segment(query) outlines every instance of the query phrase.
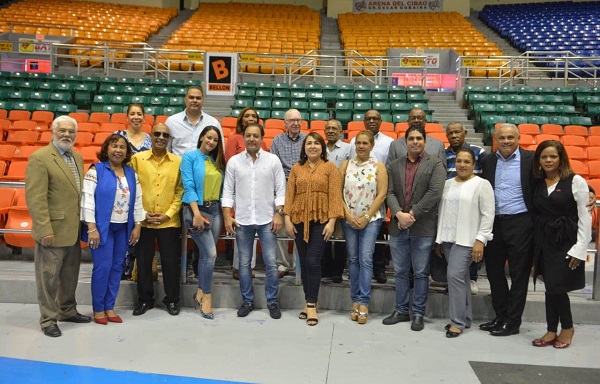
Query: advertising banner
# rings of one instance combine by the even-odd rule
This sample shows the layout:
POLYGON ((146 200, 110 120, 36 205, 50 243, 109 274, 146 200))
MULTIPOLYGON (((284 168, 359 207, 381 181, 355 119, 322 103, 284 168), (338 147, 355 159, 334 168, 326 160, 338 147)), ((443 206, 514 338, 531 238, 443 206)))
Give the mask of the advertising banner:
POLYGON ((439 12, 443 11, 443 0, 399 1, 376 1, 354 0, 353 3, 353 13, 385 13, 408 12, 439 12))
POLYGON ((237 78, 237 54, 231 54, 216 52, 211 53, 207 51, 206 55, 205 68, 204 72, 205 74, 206 89, 205 90, 207 95, 226 95, 233 96, 236 90, 235 85, 237 78))

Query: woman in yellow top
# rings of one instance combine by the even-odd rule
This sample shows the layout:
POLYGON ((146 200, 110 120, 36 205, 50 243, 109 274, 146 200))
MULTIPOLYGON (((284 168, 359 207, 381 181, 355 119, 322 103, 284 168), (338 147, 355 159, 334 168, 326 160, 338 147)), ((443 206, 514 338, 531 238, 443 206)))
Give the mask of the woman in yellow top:
POLYGON ((200 135, 197 146, 198 150, 183 154, 181 166, 181 174, 184 191, 182 200, 183 206, 183 217, 186 228, 200 250, 200 259, 198 267, 198 291, 192 298, 200 307, 201 314, 204 318, 213 319, 211 290, 214 266, 217 254, 216 246, 223 224, 220 202, 225 165, 225 161, 218 128, 214 126, 207 126, 200 135))
POLYGON ((336 166, 327 159, 326 143, 318 133, 312 132, 305 137, 300 155, 300 161, 293 166, 289 176, 286 193, 286 201, 284 210, 286 231, 290 237, 294 238, 298 251, 301 269, 301 275, 306 303, 304 311, 300 313, 299 318, 306 319, 308 325, 313 326, 318 323, 317 310, 317 305, 321 274, 321 259, 327 242, 334 232, 336 219, 344 217, 340 174, 336 166))

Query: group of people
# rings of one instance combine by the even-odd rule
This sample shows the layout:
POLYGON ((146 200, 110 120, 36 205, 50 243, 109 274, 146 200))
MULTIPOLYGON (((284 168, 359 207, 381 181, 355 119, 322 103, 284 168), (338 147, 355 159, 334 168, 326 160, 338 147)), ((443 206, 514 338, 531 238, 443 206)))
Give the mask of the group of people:
POLYGON ((295 262, 281 236, 294 238, 294 253, 298 255, 306 305, 298 317, 311 326, 318 324, 318 300, 322 271, 340 282, 347 256, 352 304, 349 317, 360 324, 367 323, 372 280, 385 271, 385 252, 378 248, 385 233, 386 207, 390 209, 389 244, 394 270, 396 297, 394 312, 382 321, 387 325, 410 321, 412 331, 424 329, 431 256, 446 258, 451 323, 446 326, 446 337, 455 338, 472 325, 471 282, 482 259, 486 264, 496 318, 479 326, 497 337, 519 333, 531 266, 545 278, 548 333, 532 343, 536 346, 568 347, 574 334, 567 292, 584 286, 583 262, 592 225, 588 207, 596 203, 583 178, 573 174, 563 145, 555 140, 541 143, 535 153, 520 149, 518 127, 506 123, 494 132, 499 151, 487 156, 483 148, 465 143, 466 129, 459 123, 450 123, 446 129, 449 147, 425 133, 426 115, 422 109, 410 110, 405 137, 394 140, 378 131, 382 122, 380 113, 372 109, 365 114, 365 128, 349 144, 342 141, 343 133, 340 121, 328 120, 324 138, 316 132, 301 133, 301 114, 292 108, 284 116, 286 131, 275 137, 268 153, 256 110, 247 107, 239 115, 237 132, 226 143, 218 121, 201 110, 204 99, 201 87, 190 87, 185 97, 186 109, 152 128, 150 136, 140 131, 144 107, 132 104, 129 109, 130 129, 109 136, 85 176, 81 157, 72 150, 77 131, 77 121, 62 115, 52 123, 53 141, 31 157, 26 176, 26 196, 33 220, 36 276, 42 328, 46 336, 61 336, 57 321, 91 322, 91 318, 77 313, 74 295, 81 251, 78 239, 88 242, 93 257, 92 290, 95 323, 123 322, 114 310, 125 253, 133 246, 138 268, 138 301, 132 314, 140 316, 155 305, 151 265, 157 241, 162 264, 165 293, 164 303, 171 316, 180 313, 179 261, 182 226, 199 247, 198 288, 193 297, 203 318, 212 319, 212 279, 221 228, 236 237, 234 271, 239 279, 242 301, 237 313, 242 318, 255 309, 252 283, 256 236, 260 240, 266 275, 265 290, 270 317, 281 318, 278 296, 279 280, 295 262), (332 247, 327 242, 340 228, 346 242, 332 247), (510 268, 510 289, 503 269, 507 260, 510 268), (413 303, 408 305, 412 285, 413 303))

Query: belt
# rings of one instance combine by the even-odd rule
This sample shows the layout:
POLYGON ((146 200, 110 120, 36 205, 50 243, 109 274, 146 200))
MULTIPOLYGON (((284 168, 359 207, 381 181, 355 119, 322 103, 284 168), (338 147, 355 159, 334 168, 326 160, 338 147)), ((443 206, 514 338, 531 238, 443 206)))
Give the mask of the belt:
MULTIPOLYGON (((220 203, 220 200, 206 200, 202 203, 204 204, 198 204, 198 206, 209 207, 215 204, 220 203)), ((189 204, 187 203, 182 203, 183 206, 189 206, 189 204)))
POLYGON ((512 214, 503 214, 495 215, 495 219, 502 220, 503 220, 520 217, 521 216, 526 215, 530 212, 520 212, 522 213, 512 214))

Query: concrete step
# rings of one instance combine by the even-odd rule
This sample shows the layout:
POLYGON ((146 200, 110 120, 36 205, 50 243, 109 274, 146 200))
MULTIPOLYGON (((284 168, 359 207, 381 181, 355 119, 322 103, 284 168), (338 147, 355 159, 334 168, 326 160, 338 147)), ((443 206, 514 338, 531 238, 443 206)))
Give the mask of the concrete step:
MULTIPOLYGON (((36 287, 34 273, 34 266, 32 260, 0 260, 0 302, 33 304, 37 303, 36 287)), ((239 283, 231 278, 231 270, 229 266, 217 266, 213 274, 213 308, 238 308, 241 303, 239 283)), ((319 308, 326 310, 348 310, 351 305, 348 278, 346 274, 342 283, 336 284, 325 278, 321 283, 319 299, 319 308)), ((577 314, 577 322, 583 324, 600 324, 600 318, 597 314, 600 309, 600 302, 591 301, 591 285, 582 290, 570 293, 572 311, 577 314)), ((373 313, 390 313, 394 310, 395 296, 393 273, 388 271, 388 282, 384 284, 373 283, 369 311, 373 313)), ((297 284, 295 276, 287 276, 279 281, 279 301, 282 309, 302 309, 305 304, 302 286, 297 284)), ((479 294, 472 297, 473 319, 479 321, 494 318, 488 282, 483 271, 478 281, 479 294)), ((536 289, 530 284, 523 320, 530 322, 545 322, 544 292, 543 283, 538 282, 536 289)), ((448 297, 443 288, 436 288, 432 286, 429 291, 426 318, 448 318, 448 297)), ((92 264, 88 259, 81 264, 76 298, 78 305, 91 305, 91 276, 92 264)), ((116 303, 117 307, 128 307, 132 309, 137 301, 136 283, 129 281, 122 281, 116 303)), ((257 267, 256 272, 257 276, 253 282, 257 308, 266 308, 264 289, 264 271, 257 267)), ((197 283, 181 284, 181 298, 180 305, 184 307, 193 307, 192 295, 196 292, 197 283)), ((159 281, 155 283, 156 306, 162 307, 161 299, 165 296, 160 276, 159 281)))

